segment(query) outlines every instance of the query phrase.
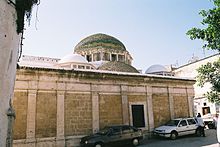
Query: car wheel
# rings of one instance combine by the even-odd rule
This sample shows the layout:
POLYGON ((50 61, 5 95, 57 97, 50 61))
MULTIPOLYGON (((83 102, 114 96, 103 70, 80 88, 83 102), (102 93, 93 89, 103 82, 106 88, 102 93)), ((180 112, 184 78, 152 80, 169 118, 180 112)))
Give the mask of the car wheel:
POLYGON ((210 129, 214 129, 214 124, 208 124, 208 128, 210 129))
POLYGON ((132 140, 132 145, 135 146, 139 145, 139 140, 136 138, 132 140))
POLYGON ((101 143, 96 143, 94 147, 103 147, 103 144, 101 143))
POLYGON ((177 132, 173 131, 172 130, 170 137, 173 141, 174 140, 176 139, 178 135, 177 132))

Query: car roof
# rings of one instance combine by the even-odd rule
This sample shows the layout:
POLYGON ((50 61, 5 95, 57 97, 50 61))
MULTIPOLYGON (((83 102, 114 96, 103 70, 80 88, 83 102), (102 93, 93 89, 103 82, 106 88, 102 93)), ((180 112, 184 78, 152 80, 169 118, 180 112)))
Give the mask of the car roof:
POLYGON ((108 127, 133 127, 129 125, 107 125, 109 126, 105 126, 108 127))
POLYGON ((188 117, 184 118, 175 118, 171 120, 176 120, 189 119, 195 119, 192 117, 188 117))

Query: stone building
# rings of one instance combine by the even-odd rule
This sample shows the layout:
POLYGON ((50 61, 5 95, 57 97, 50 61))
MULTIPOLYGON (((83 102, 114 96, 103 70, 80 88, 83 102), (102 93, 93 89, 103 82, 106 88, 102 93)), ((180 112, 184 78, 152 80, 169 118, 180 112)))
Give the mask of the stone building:
MULTIPOLYGON (((37 60, 34 65, 30 62, 22 63, 17 71, 14 100, 13 104, 17 114, 14 129, 14 147, 45 146, 57 146, 61 147, 68 146, 75 146, 79 145, 79 139, 83 136, 97 131, 107 125, 124 124, 129 124, 140 128, 147 132, 152 131, 154 127, 164 123, 172 118, 193 116, 192 103, 194 95, 193 85, 196 81, 186 78, 180 78, 171 76, 167 76, 148 74, 140 74, 131 64, 132 58, 122 43, 113 37, 103 34, 91 35, 87 41, 83 40, 76 46, 74 52, 83 55, 88 62, 83 61, 86 65, 82 68, 76 68, 80 66, 67 66, 69 67, 60 66, 60 59, 56 60, 51 58, 39 58, 39 62, 44 60, 50 63, 47 67, 43 67, 37 60), (89 65, 94 68, 85 68, 89 65)), ((70 58, 61 64, 70 65, 78 65, 75 58, 70 58)))

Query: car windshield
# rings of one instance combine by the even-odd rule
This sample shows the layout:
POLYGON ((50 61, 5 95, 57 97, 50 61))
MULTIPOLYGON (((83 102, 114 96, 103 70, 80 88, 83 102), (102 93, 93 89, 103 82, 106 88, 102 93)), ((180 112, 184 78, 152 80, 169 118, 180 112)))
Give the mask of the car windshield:
POLYGON ((110 131, 108 130, 111 128, 108 127, 106 127, 102 129, 96 134, 105 135, 110 131))
POLYGON ((177 126, 179 122, 179 120, 171 120, 164 125, 168 126, 177 126))

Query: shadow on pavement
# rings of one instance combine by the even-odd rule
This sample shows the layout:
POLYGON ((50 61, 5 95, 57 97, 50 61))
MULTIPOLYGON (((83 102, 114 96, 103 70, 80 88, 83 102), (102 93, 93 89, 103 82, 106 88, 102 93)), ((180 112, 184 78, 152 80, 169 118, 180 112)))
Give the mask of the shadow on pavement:
POLYGON ((147 138, 141 141, 141 145, 138 147, 160 147, 164 146, 171 147, 220 147, 220 146, 218 146, 217 138, 216 134, 216 130, 212 129, 207 129, 209 130, 205 130, 206 136, 207 137, 198 137, 194 135, 181 136, 179 137, 175 140, 171 140, 168 138, 158 137, 153 137, 149 139, 147 139, 147 138))

